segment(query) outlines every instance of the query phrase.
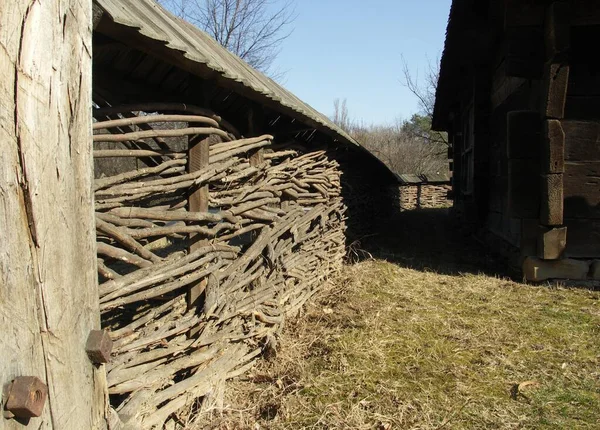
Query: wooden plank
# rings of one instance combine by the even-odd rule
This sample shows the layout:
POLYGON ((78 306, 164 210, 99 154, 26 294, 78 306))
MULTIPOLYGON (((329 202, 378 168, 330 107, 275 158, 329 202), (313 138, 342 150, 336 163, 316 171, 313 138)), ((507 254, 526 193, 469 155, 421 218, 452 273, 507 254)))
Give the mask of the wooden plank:
MULTIPOLYGON (((191 173, 195 172, 209 165, 209 150, 211 141, 211 137, 204 138, 197 136, 193 136, 190 141, 187 172, 191 173)), ((204 212, 208 211, 208 185, 204 185, 189 196, 188 203, 190 212, 204 212)))
POLYGON ((544 137, 542 141, 541 161, 540 165, 542 173, 564 173, 565 134, 559 120, 546 120, 544 123, 544 137))
POLYGON ((514 217, 525 218, 532 218, 537 216, 540 210, 539 171, 537 160, 509 160, 508 165, 508 210, 510 215, 514 217))
POLYGON ((537 252, 538 257, 547 260, 557 260, 561 258, 565 251, 567 242, 567 227, 551 228, 547 228, 541 227, 538 235, 537 252))
POLYGON ((565 164, 564 187, 565 209, 565 217, 574 218, 587 218, 600 219, 600 161, 580 162, 574 162, 570 161, 565 164))
POLYGON ((563 210, 564 206, 563 189, 563 174, 549 174, 545 175, 541 175, 541 186, 540 209, 540 224, 546 226, 559 226, 563 224, 563 210))
POLYGON ((494 74, 491 96, 491 109, 493 110, 501 105, 513 94, 528 81, 524 78, 507 76, 506 67, 506 62, 504 59, 494 74))
MULTIPOLYGON (((247 129, 249 136, 254 136, 262 134, 264 129, 264 110, 260 105, 253 104, 249 109, 247 113, 247 120, 248 124, 247 129)), ((261 165, 264 161, 264 148, 260 148, 257 150, 252 151, 249 157, 250 165, 254 167, 261 165)))
POLYGON ((546 51, 546 59, 554 61, 560 56, 568 51, 570 47, 570 4, 566 2, 554 2, 547 8, 546 13, 544 29, 544 35, 546 51))
POLYGON ((600 220, 570 219, 565 219, 565 224, 568 229, 568 237, 565 255, 572 258, 600 258, 600 220))
MULTIPOLYGON (((105 415, 107 394, 104 366, 96 368, 86 356, 85 345, 90 331, 100 327, 96 264, 96 245, 92 188, 91 101, 91 44, 92 12, 91 3, 72 0, 50 0, 39 2, 13 0, 0 2, 0 151, 0 284, 0 351, 0 382, 4 385, 17 376, 38 376, 48 387, 48 397, 41 417, 31 419, 27 428, 62 429, 106 429, 105 415)), ((26 428, 23 423, 2 418, 0 427, 9 430, 26 428)))
POLYGON ((507 134, 508 156, 511 159, 535 159, 539 157, 540 152, 541 130, 542 122, 539 113, 535 111, 513 111, 508 113, 507 120, 507 134))
POLYGON ((541 112, 544 117, 549 118, 562 119, 565 115, 565 107, 569 77, 569 65, 557 64, 552 63, 545 66, 542 88, 542 103, 541 112))
POLYGON ((590 269, 590 263, 572 259, 544 260, 533 257, 527 257, 523 264, 523 272, 524 276, 527 281, 539 282, 551 279, 560 279, 585 280, 590 269))
POLYGON ((568 161, 600 161, 600 122, 565 120, 561 122, 565 135, 565 159, 568 161))

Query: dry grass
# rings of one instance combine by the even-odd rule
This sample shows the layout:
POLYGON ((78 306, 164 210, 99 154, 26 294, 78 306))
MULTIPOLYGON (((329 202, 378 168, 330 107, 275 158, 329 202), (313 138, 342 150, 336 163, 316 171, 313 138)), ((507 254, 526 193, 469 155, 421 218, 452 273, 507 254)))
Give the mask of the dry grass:
POLYGON ((288 323, 282 336, 277 360, 263 363, 244 379, 229 384, 228 411, 212 427, 226 429, 298 429, 303 428, 334 429, 435 429, 600 428, 600 293, 584 290, 530 286, 495 277, 467 274, 444 275, 405 268, 380 260, 364 262, 347 268, 345 276, 308 308, 302 318, 288 323))

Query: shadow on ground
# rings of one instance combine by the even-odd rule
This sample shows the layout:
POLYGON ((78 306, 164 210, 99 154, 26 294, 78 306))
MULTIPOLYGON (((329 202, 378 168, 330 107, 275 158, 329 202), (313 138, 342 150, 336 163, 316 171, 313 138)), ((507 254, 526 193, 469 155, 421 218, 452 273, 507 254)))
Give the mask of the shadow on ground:
POLYGON ((362 238, 353 244, 350 259, 354 257, 357 261, 369 256, 395 263, 402 267, 447 274, 470 273, 483 273, 493 276, 509 276, 504 264, 496 257, 492 256, 484 245, 476 239, 469 229, 459 223, 452 210, 447 208, 438 209, 422 209, 400 212, 396 214, 379 226, 373 235, 362 238))

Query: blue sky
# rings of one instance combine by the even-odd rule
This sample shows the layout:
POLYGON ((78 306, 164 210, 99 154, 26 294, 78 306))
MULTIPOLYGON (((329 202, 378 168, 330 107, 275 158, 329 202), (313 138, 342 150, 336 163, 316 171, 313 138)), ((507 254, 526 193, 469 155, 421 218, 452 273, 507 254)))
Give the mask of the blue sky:
POLYGON ((329 117, 333 111, 333 100, 346 98, 350 117, 368 124, 381 124, 393 122, 397 118, 407 119, 418 110, 417 100, 402 84, 402 55, 414 74, 424 75, 429 60, 434 61, 441 56, 451 0, 372 0, 368 2, 356 0, 296 0, 296 18, 292 35, 283 43, 280 55, 275 62, 274 68, 288 73, 280 82, 301 99, 329 117))

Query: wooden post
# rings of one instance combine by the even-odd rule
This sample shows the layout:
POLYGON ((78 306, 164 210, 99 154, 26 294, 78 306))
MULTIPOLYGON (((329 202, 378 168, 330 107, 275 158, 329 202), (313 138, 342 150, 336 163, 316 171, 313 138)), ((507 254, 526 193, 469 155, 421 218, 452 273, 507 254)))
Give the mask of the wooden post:
MULTIPOLYGON (((262 133, 264 117, 264 112, 262 108, 258 106, 252 106, 248 111, 247 118, 248 124, 247 131, 248 137, 254 137, 262 133)), ((250 165, 256 167, 264 162, 264 152, 263 148, 259 148, 251 153, 249 158, 250 162, 250 165)))
MULTIPOLYGON (((11 0, 0 2, 0 140, 0 286, 0 351, 0 384, 5 385, 18 376, 37 376, 48 388, 48 399, 39 418, 31 418, 28 428, 63 429, 93 429, 106 428, 107 395, 105 369, 92 364, 86 354, 86 341, 90 331, 100 328, 96 264, 96 248, 92 185, 91 92, 92 1, 48 0, 41 2, 11 0)), ((0 417, 2 429, 22 429, 24 423, 0 417)))
POLYGON ((543 119, 540 165, 541 174, 540 185, 541 202, 540 209, 540 230, 537 247, 537 255, 544 259, 553 260, 561 258, 566 248, 567 236, 567 228, 563 227, 564 219, 564 167, 565 135, 560 121, 564 116, 570 69, 567 61, 570 42, 570 5, 566 2, 554 2, 546 8, 544 27, 544 35, 546 58, 546 62, 542 84, 543 89, 541 110, 543 119))
MULTIPOLYGON (((202 138, 202 136, 194 136, 189 140, 188 163, 188 172, 192 173, 201 169, 209 165, 209 151, 211 143, 216 143, 220 141, 219 137, 214 134, 206 138, 202 138)), ((207 212, 209 209, 209 190, 208 185, 204 185, 189 196, 188 203, 188 208, 189 212, 207 212)), ((206 278, 192 286, 188 292, 187 301, 189 307, 196 306, 199 298, 206 288, 207 284, 206 278)), ((190 240, 189 251, 191 252, 200 247, 206 245, 207 241, 202 239, 199 234, 190 234, 190 240)))

